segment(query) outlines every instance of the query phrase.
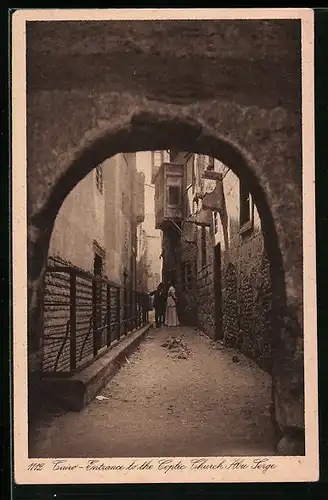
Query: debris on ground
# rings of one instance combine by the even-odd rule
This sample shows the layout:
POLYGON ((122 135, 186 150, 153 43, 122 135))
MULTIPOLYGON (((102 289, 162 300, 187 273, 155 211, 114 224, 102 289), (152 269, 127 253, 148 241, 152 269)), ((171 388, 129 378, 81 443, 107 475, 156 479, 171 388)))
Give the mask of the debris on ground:
POLYGON ((145 342, 148 342, 154 340, 155 337, 153 336, 146 336, 144 339, 145 342))
POLYGON ((232 360, 234 363, 238 363, 240 360, 237 356, 233 356, 232 359, 232 360))
POLYGON ((161 347, 167 348, 170 352, 170 357, 177 359, 188 359, 190 355, 190 350, 187 346, 184 340, 180 337, 176 337, 170 336, 162 345, 161 343, 161 347))
POLYGON ((104 396, 100 395, 99 395, 94 398, 100 401, 107 400, 108 400, 108 398, 104 396))

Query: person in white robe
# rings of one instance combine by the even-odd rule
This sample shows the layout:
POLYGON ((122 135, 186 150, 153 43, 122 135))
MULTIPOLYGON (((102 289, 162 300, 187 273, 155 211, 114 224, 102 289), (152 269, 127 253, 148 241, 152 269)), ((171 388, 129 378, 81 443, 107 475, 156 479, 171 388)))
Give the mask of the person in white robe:
POLYGON ((165 325, 169 327, 174 327, 179 325, 179 321, 177 311, 177 298, 176 291, 173 285, 174 284, 169 283, 169 287, 167 297, 166 308, 165 321, 165 325))

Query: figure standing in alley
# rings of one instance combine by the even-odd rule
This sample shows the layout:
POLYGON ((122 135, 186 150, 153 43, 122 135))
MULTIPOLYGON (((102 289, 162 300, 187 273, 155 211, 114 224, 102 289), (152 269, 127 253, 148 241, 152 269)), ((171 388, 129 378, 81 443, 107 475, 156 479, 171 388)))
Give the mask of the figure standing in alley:
POLYGON ((160 327, 163 323, 164 325, 165 315, 166 299, 164 287, 162 283, 160 283, 157 289, 154 293, 154 298, 153 303, 155 310, 155 319, 156 327, 160 327))
POLYGON ((171 327, 178 326, 179 322, 177 312, 177 296, 175 288, 173 284, 169 282, 169 286, 166 304, 166 309, 165 322, 166 326, 171 327))
POLYGON ((143 294, 142 307, 142 318, 143 324, 145 324, 147 323, 149 319, 150 301, 150 297, 148 293, 147 294, 143 294))

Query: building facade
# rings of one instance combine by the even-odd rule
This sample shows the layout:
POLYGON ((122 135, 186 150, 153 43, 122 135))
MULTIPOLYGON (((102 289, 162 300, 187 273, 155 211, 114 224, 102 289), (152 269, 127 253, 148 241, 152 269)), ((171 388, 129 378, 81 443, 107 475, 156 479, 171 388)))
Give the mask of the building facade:
MULTIPOLYGON (((152 161, 153 153, 149 151, 145 152, 138 152, 136 156, 137 160, 137 169, 144 174, 145 178, 144 191, 145 195, 144 210, 144 219, 139 228, 140 232, 140 236, 144 241, 141 246, 144 254, 139 274, 139 277, 143 268, 144 274, 142 279, 145 281, 144 290, 148 292, 154 291, 157 287, 161 280, 162 267, 161 254, 161 249, 162 245, 161 238, 161 231, 155 228, 154 191, 155 187, 152 181, 152 161)), ((140 257, 139 255, 138 262, 140 257)))
POLYGON ((179 296, 180 318, 183 323, 197 326, 212 339, 221 340, 227 345, 238 349, 254 360, 266 371, 271 372, 272 350, 271 309, 272 294, 268 260, 265 249, 260 217, 246 183, 238 178, 236 174, 216 159, 203 155, 180 152, 173 152, 166 158, 158 152, 152 156, 155 187, 156 226, 163 232, 163 281, 174 280, 179 296), (161 167, 155 164, 156 157, 162 160, 161 167))
POLYGON ((135 153, 117 155, 107 160, 97 167, 78 184, 65 199, 56 219, 50 243, 48 258, 48 268, 45 279, 44 342, 43 371, 65 371, 69 369, 72 346, 68 339, 71 335, 72 309, 74 314, 75 346, 75 365, 82 363, 91 355, 95 356, 100 348, 107 347, 112 341, 131 328, 135 321, 137 306, 136 294, 139 290, 137 277, 138 271, 137 253, 138 249, 138 229, 144 218, 144 175, 136 170, 136 157, 135 153), (94 331, 98 331, 96 342, 94 331))
POLYGON ((145 219, 141 226, 145 232, 145 238, 147 242, 147 262, 148 268, 147 287, 147 291, 150 292, 154 291, 158 286, 161 281, 162 266, 161 255, 161 249, 162 245, 161 236, 161 232, 155 229, 155 217, 154 212, 150 213, 145 213, 145 219))
POLYGON ((97 167, 76 186, 66 198, 60 210, 56 219, 49 247, 49 261, 61 261, 77 267, 93 274, 99 274, 120 285, 124 285, 124 279, 134 286, 136 282, 137 238, 137 229, 144 219, 144 175, 136 170, 135 153, 119 154, 107 160, 97 167))

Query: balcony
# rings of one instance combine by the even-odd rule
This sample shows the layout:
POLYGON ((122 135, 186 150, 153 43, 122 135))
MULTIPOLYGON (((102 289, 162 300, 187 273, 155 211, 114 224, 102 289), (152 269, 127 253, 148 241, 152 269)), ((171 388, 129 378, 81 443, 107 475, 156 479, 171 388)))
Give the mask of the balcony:
POLYGON ((155 225, 156 229, 162 229, 165 221, 171 220, 177 223, 181 221, 183 217, 183 201, 182 196, 183 174, 183 166, 178 164, 168 163, 163 163, 159 169, 154 180, 155 186, 155 225))

